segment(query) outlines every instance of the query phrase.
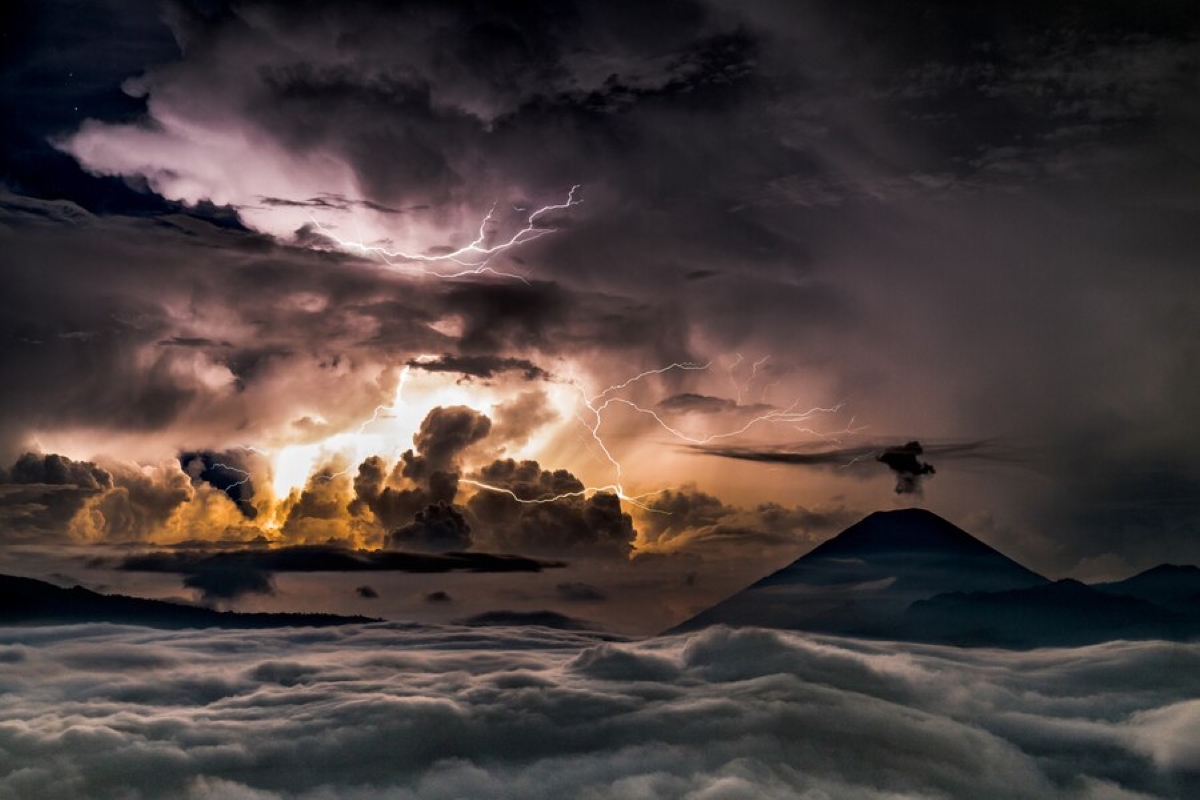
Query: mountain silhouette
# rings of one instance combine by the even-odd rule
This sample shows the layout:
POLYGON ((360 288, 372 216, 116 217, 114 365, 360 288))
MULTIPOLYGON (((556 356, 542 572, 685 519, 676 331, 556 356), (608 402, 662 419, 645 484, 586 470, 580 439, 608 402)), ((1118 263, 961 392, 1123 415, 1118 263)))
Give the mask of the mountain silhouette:
POLYGON ((34 579, 0 574, 0 625, 35 624, 62 624, 104 622, 176 629, 191 628, 266 628, 296 626, 327 626, 377 621, 366 617, 307 613, 244 613, 226 612, 165 601, 97 593, 78 586, 68 589, 34 579))
POLYGON ((1013 647, 1076 646, 1120 639, 1182 639, 1200 633, 1199 621, 1130 595, 1106 593, 1074 580, 1067 579, 1041 586, 1005 592, 951 593, 915 602, 906 612, 899 630, 903 638, 968 646, 981 645, 1013 647))
POLYGON ((751 625, 858 635, 886 636, 911 603, 943 593, 1021 589, 1048 583, 1047 579, 1017 563, 934 513, 919 508, 873 513, 789 565, 676 627, 674 632, 693 630, 713 624, 751 625))
POLYGON ((1162 564, 1121 581, 1096 584, 1092 588, 1107 594, 1125 594, 1188 615, 1200 614, 1200 567, 1189 565, 1162 564))
POLYGON ((1116 639, 1187 638, 1200 634, 1200 568, 1165 565, 1121 581, 1092 587, 1073 580, 1049 581, 937 515, 919 508, 873 513, 789 565, 675 627, 669 633, 692 631, 711 625, 756 626, 869 637, 952 644, 1021 647, 1078 645, 1116 639))

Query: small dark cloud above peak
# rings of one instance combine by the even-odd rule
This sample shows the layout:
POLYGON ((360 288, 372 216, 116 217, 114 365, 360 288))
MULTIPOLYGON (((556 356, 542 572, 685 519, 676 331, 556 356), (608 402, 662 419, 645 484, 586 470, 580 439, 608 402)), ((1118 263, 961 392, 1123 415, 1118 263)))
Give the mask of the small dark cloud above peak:
POLYGON ((844 472, 861 473, 873 463, 881 463, 897 475, 896 493, 911 494, 919 492, 921 479, 936 473, 933 465, 920 460, 919 456, 928 455, 943 460, 976 461, 1015 465, 1023 462, 1025 457, 1019 449, 994 440, 972 440, 957 442, 941 442, 926 447, 914 440, 901 445, 866 444, 854 446, 829 447, 807 443, 758 447, 697 445, 687 448, 693 451, 732 459, 823 468, 836 468, 844 472))
POLYGON ((897 474, 897 481, 895 490, 897 494, 920 494, 920 482, 923 477, 933 475, 936 471, 932 464, 920 461, 918 457, 926 451, 915 439, 902 446, 889 448, 877 456, 876 460, 884 464, 897 474))
POLYGON ((371 585, 359 585, 355 590, 356 595, 364 599, 376 599, 380 596, 377 590, 375 590, 371 585))

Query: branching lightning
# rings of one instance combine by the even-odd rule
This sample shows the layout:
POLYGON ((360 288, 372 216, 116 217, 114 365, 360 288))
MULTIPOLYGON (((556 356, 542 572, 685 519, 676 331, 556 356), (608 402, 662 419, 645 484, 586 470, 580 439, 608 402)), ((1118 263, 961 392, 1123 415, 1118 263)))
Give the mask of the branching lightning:
MULTIPOLYGON (((769 354, 752 363, 749 375, 743 383, 738 380, 737 369, 745 360, 744 356, 740 353, 735 353, 735 359, 727 368, 730 383, 733 389, 736 404, 741 405, 744 397, 749 393, 759 373, 760 368, 771 358, 769 354)), ((772 384, 768 384, 761 393, 765 396, 766 389, 772 384)))
MULTIPOLYGON (((816 416, 837 413, 843 406, 801 408, 799 399, 783 408, 742 405, 771 356, 767 355, 749 363, 748 375, 738 368, 748 361, 739 352, 726 369, 733 392, 735 409, 762 411, 734 429, 697 436, 678 428, 652 407, 646 407, 621 393, 643 380, 674 371, 706 371, 713 363, 678 362, 636 374, 590 395, 580 383, 572 381, 581 401, 576 417, 588 436, 580 436, 587 448, 612 470, 612 482, 546 497, 524 498, 509 489, 462 476, 460 482, 480 490, 505 494, 518 503, 545 504, 607 491, 648 512, 667 513, 646 504, 645 498, 658 494, 659 490, 631 496, 624 487, 624 467, 607 442, 604 430, 606 412, 618 406, 649 418, 672 438, 697 446, 739 436, 760 424, 789 424, 797 430, 827 440, 836 440, 833 433, 820 433, 802 425, 816 416)), ((496 257, 558 230, 547 218, 584 202, 577 195, 581 186, 573 185, 562 201, 532 209, 512 204, 512 210, 525 218, 518 230, 498 241, 488 241, 498 236, 497 203, 480 219, 474 239, 452 250, 439 253, 409 251, 341 237, 310 214, 313 228, 341 249, 377 259, 391 267, 445 280, 484 273, 528 282, 522 275, 498 271, 491 264, 496 257)), ((374 423, 395 415, 411 368, 404 366, 393 402, 376 406, 357 428, 357 437, 363 437, 374 423)), ((213 465, 245 477, 223 490, 232 498, 234 489, 250 482, 251 472, 225 464, 213 465)), ((353 465, 336 472, 324 470, 309 479, 327 483, 353 472, 353 465)), ((255 447, 243 446, 247 452, 271 455, 255 447)), ((852 421, 843 433, 857 432, 852 421)), ((764 395, 776 381, 761 388, 764 395)))
POLYGON ((540 207, 528 214, 522 227, 506 240, 491 244, 486 244, 496 207, 492 207, 480 222, 476 237, 467 244, 447 253, 435 254, 408 252, 341 238, 310 215, 310 219, 317 230, 344 249, 376 257, 391 267, 447 279, 487 273, 525 281, 523 276, 498 271, 489 266, 489 262, 497 255, 556 231, 555 227, 543 225, 540 220, 548 214, 581 204, 583 200, 575 196, 581 186, 574 185, 563 202, 540 207), (444 272, 432 267, 438 264, 451 264, 459 266, 461 270, 444 272))
POLYGON ((741 353, 735 353, 736 359, 728 366, 728 371, 729 379, 735 395, 735 400, 740 406, 742 393, 742 388, 736 377, 735 369, 745 360, 741 353))
MULTIPOLYGON (((589 396, 580 385, 575 383, 587 415, 577 415, 577 419, 590 435, 593 444, 612 468, 615 478, 612 483, 559 494, 530 499, 520 497, 510 490, 474 480, 460 481, 480 489, 505 494, 521 504, 543 504, 576 497, 583 497, 596 492, 612 492, 624 501, 650 512, 667 513, 646 504, 642 499, 658 494, 661 489, 632 496, 623 487, 624 468, 605 441, 601 431, 605 411, 616 404, 653 419, 658 426, 674 437, 690 444, 701 445, 738 436, 763 423, 791 424, 798 430, 826 439, 832 439, 835 434, 818 432, 798 425, 818 415, 835 414, 845 405, 841 403, 831 407, 814 407, 801 410, 799 400, 784 408, 770 410, 756 416, 736 429, 694 437, 672 425, 651 408, 647 408, 617 393, 648 377, 663 374, 673 370, 692 371, 708 370, 712 363, 677 362, 660 368, 644 371, 589 396)), ((737 353, 737 359, 728 369, 739 399, 743 392, 733 376, 733 369, 744 359, 737 353)), ((759 368, 768 361, 768 356, 753 363, 750 381, 756 376, 759 368)), ((854 427, 853 420, 841 433, 854 433, 863 429, 854 427)))
POLYGON ((211 468, 219 468, 231 472, 245 476, 242 480, 236 482, 230 485, 227 489, 243 485, 250 480, 251 475, 248 471, 219 462, 214 462, 211 468))
POLYGON ((220 469, 244 476, 242 479, 226 486, 221 488, 221 491, 227 495, 230 499, 236 503, 241 499, 233 495, 232 490, 248 483, 252 477, 249 471, 220 462, 214 462, 209 469, 220 469))

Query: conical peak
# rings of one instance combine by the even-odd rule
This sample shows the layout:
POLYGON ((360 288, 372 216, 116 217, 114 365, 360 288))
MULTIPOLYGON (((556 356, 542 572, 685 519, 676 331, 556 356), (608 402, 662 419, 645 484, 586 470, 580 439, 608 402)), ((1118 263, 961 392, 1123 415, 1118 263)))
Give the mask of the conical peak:
POLYGON ((874 512, 814 550, 806 557, 815 556, 847 557, 879 552, 946 550, 958 553, 969 552, 994 552, 990 547, 938 515, 924 509, 912 508, 899 510, 874 512))

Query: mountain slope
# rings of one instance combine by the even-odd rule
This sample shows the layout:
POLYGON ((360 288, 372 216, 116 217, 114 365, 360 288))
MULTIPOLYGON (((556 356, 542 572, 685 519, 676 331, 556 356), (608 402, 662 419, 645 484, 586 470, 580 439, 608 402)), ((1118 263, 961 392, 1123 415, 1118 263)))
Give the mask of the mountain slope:
POLYGON ((750 625, 873 636, 888 636, 907 607, 918 600, 953 592, 1003 591, 1043 585, 1048 581, 936 515, 920 508, 873 513, 786 567, 676 627, 676 633, 715 624, 750 625))
POLYGON ((78 586, 66 589, 39 580, 0 574, 0 625, 35 624, 61 624, 104 622, 166 628, 264 628, 294 626, 326 626, 376 621, 362 616, 347 617, 329 614, 291 613, 245 613, 225 612, 157 600, 96 593, 78 586))
POLYGON ((1120 581, 1096 584, 1091 587, 1103 593, 1128 595, 1181 613, 1200 616, 1200 566, 1163 564, 1120 581))
POLYGON ((1141 599, 1123 594, 1109 594, 1070 579, 1031 588, 1000 592, 951 593, 915 602, 905 613, 897 631, 899 638, 972 646, 1036 647, 1041 646, 1076 646, 1120 639, 1181 639, 1200 633, 1200 626, 1193 620, 1141 599))

